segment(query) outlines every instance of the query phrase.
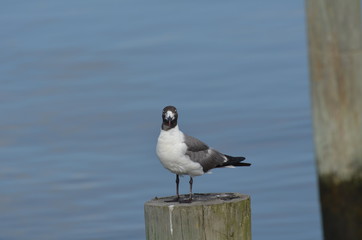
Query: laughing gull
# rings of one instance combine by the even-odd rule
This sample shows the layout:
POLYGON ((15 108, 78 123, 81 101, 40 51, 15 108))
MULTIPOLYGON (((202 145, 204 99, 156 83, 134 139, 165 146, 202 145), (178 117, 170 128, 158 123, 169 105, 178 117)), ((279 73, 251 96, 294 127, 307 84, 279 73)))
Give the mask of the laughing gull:
POLYGON ((156 152, 160 161, 164 167, 176 175, 176 199, 173 201, 180 201, 179 190, 179 175, 190 175, 190 194, 187 202, 192 202, 192 191, 193 177, 202 175, 210 170, 214 168, 230 167, 232 168, 236 166, 249 166, 252 164, 240 162, 246 159, 243 157, 234 157, 223 154, 212 148, 211 148, 201 141, 193 137, 187 135, 180 131, 177 123, 178 117, 177 109, 173 106, 167 106, 163 109, 162 116, 162 120, 161 131, 157 143, 156 152))

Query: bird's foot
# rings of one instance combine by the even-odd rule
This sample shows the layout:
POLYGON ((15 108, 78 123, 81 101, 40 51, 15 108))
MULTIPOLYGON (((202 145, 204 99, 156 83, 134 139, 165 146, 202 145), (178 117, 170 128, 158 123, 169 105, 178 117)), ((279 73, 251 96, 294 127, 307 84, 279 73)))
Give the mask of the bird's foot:
POLYGON ((192 203, 192 198, 191 197, 187 199, 181 199, 180 198, 179 203, 192 203))
POLYGON ((165 202, 179 202, 180 201, 180 197, 178 196, 174 198, 169 200, 165 200, 165 202))
POLYGON ((184 200, 179 200, 179 203, 192 203, 192 199, 182 199, 184 200))

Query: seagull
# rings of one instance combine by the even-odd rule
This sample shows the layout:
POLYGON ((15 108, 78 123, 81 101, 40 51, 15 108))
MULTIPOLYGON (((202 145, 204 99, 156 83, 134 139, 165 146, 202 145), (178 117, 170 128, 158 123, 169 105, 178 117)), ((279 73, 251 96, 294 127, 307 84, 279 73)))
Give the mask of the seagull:
POLYGON ((172 106, 167 106, 163 109, 162 116, 162 122, 160 134, 157 141, 156 152, 161 164, 167 169, 176 175, 176 197, 173 201, 180 201, 179 188, 179 176, 188 175, 190 178, 189 182, 190 186, 190 190, 189 199, 184 201, 191 203, 192 201, 192 193, 193 177, 200 176, 214 168, 219 168, 228 167, 230 168, 242 166, 250 166, 250 163, 243 163, 246 157, 233 157, 222 153, 210 147, 201 141, 191 136, 185 134, 179 129, 177 121, 178 119, 178 113, 176 107, 172 106))

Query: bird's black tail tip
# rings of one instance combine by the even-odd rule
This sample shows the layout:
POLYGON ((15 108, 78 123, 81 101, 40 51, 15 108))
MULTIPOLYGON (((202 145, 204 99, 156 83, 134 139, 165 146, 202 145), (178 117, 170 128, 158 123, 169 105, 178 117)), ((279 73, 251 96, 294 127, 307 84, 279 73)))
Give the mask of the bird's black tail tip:
POLYGON ((250 163, 235 163, 230 165, 234 166, 249 166, 252 164, 250 163))
POLYGON ((234 157, 226 155, 224 156, 226 156, 228 160, 225 165, 228 166, 249 166, 252 164, 250 163, 245 163, 241 161, 243 161, 247 158, 243 157, 234 157))

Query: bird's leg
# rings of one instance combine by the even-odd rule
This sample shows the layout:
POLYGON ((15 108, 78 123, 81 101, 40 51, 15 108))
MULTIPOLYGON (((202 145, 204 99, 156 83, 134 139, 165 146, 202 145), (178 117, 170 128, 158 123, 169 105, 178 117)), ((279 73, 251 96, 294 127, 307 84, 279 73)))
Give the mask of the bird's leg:
POLYGON ((178 202, 180 201, 179 190, 179 176, 180 175, 176 174, 176 198, 169 200, 165 200, 165 202, 178 202))
POLYGON ((179 196, 179 176, 180 175, 176 174, 176 197, 177 201, 178 201, 180 197, 179 196))
POLYGON ((191 203, 192 201, 192 189, 193 179, 190 175, 190 182, 189 180, 190 187, 190 191, 189 198, 187 199, 181 200, 178 202, 183 203, 191 203))
POLYGON ((189 180, 190 188, 190 193, 189 200, 191 203, 192 199, 192 189, 193 179, 190 175, 190 182, 189 180))

